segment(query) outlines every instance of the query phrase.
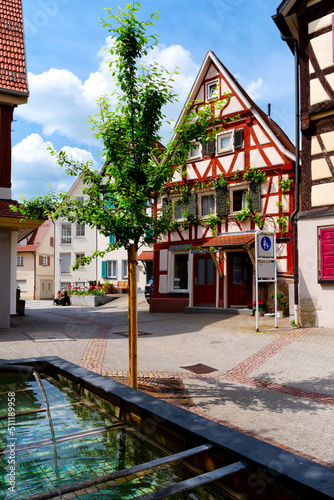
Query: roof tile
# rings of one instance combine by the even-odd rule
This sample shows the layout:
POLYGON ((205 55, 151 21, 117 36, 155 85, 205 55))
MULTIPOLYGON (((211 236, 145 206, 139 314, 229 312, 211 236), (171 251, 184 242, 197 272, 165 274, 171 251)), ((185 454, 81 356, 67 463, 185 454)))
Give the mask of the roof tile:
POLYGON ((0 42, 1 46, 0 57, 0 88, 17 92, 28 93, 28 87, 27 83, 25 59, 24 38, 23 26, 22 5, 21 0, 2 0, 0 3, 0 42))

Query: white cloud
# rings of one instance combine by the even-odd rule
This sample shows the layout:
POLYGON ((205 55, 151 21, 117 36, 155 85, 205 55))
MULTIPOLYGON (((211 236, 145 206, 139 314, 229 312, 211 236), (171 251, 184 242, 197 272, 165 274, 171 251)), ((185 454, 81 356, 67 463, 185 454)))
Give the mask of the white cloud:
MULTIPOLYGON (((52 68, 40 74, 29 73, 28 77, 29 81, 30 95, 28 104, 19 107, 16 111, 17 115, 31 123, 38 123, 42 128, 44 136, 50 137, 54 134, 58 134, 79 144, 96 144, 91 128, 87 121, 90 115, 95 115, 98 111, 96 101, 103 94, 111 94, 115 89, 108 63, 111 57, 109 52, 104 49, 112 44, 109 36, 97 54, 98 66, 96 72, 92 72, 84 82, 68 69, 58 69, 52 68)), ((179 97, 179 104, 167 106, 165 112, 169 119, 178 117, 180 110, 180 105, 183 105, 199 68, 192 59, 190 52, 179 45, 173 45, 168 47, 162 46, 157 47, 149 53, 147 59, 149 63, 156 62, 167 68, 170 72, 174 72, 176 67, 180 68, 178 75, 174 75, 173 89, 179 97)), ((111 103, 115 104, 115 97, 111 97, 111 103)))
MULTIPOLYGON (((37 134, 31 134, 13 147, 12 154, 12 180, 13 198, 16 199, 22 194, 25 196, 45 195, 49 190, 51 184, 57 190, 68 191, 74 181, 74 177, 67 177, 65 169, 56 164, 55 158, 51 156, 42 137, 37 134)), ((84 149, 65 147, 64 149, 71 158, 82 162, 93 161, 92 154, 84 149)))
POLYGON ((259 77, 256 81, 252 81, 251 83, 247 85, 246 90, 246 91, 250 96, 253 100, 255 100, 263 98, 267 92, 267 87, 265 86, 263 81, 261 77, 259 77))

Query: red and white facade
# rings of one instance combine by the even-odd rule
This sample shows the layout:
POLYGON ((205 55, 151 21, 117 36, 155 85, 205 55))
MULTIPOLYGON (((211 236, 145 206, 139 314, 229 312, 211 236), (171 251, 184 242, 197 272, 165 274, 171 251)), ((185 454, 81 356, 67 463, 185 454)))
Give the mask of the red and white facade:
MULTIPOLYGON (((254 239, 259 220, 263 221, 263 230, 277 232, 278 273, 282 283, 287 283, 293 272, 292 249, 292 232, 289 220, 294 204, 292 184, 294 176, 294 146, 280 128, 255 104, 213 52, 209 50, 188 98, 196 106, 225 100, 224 108, 216 112, 217 124, 228 121, 215 139, 204 145, 193 143, 185 174, 176 173, 167 183, 167 194, 155 200, 157 214, 168 204, 173 207, 174 217, 182 226, 164 236, 154 245, 154 292, 151 302, 151 312, 179 312, 188 307, 199 306, 219 308, 229 308, 235 306, 250 306, 255 299, 254 288, 254 239), (197 220, 188 227, 183 218, 181 193, 183 189, 189 189, 192 214, 197 220), (253 168, 266 173, 267 179, 255 187, 243 179, 245 172, 253 168), (244 220, 240 222, 240 212, 246 209, 247 198, 251 200, 252 208, 244 220), (219 188, 216 181, 223 178, 228 182, 223 189, 219 188), (217 215, 213 226, 209 219, 217 215)), ((262 289, 262 297, 266 300, 269 291, 262 289)))

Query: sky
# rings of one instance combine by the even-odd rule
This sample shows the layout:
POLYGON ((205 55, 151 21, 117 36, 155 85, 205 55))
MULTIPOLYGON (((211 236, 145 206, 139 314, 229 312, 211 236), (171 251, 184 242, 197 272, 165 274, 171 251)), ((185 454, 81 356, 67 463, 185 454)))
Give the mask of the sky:
MULTIPOLYGON (((24 21, 26 57, 30 97, 27 103, 16 108, 12 128, 12 199, 44 195, 51 189, 67 191, 73 183, 73 178, 67 177, 64 169, 58 166, 45 147, 50 141, 57 150, 64 150, 74 159, 82 161, 92 160, 100 169, 102 145, 96 140, 88 122, 90 116, 98 113, 97 100, 102 94, 111 93, 114 85, 107 63, 108 30, 99 23, 106 14, 105 8, 111 8, 115 14, 119 6, 124 8, 127 3, 122 0, 22 0, 24 21)), ((159 12, 154 28, 159 37, 159 45, 149 56, 171 71, 177 66, 180 74, 175 77, 174 89, 178 96, 178 102, 165 108, 167 119, 177 119, 208 50, 212 50, 259 106, 265 111, 271 102, 271 115, 294 143, 294 59, 272 19, 280 2, 276 0, 154 0, 139 0, 142 6, 137 14, 138 19, 147 20, 152 13, 159 12)), ((166 125, 163 129, 163 136, 168 139, 173 127, 166 125)))

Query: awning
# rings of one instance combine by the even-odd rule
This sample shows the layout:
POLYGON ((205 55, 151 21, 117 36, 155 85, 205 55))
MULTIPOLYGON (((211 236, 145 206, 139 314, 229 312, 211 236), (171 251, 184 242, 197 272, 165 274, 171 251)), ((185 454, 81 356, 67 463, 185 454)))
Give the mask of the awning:
POLYGON ((208 248, 212 247, 221 248, 234 248, 248 246, 255 241, 255 234, 232 234, 226 233, 226 234, 215 237, 211 239, 202 246, 202 248, 208 248))
POLYGON ((138 257, 138 261, 153 261, 153 251, 143 251, 138 257))

